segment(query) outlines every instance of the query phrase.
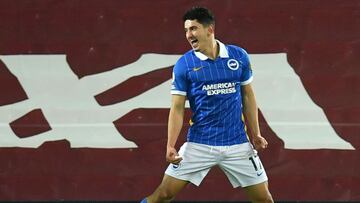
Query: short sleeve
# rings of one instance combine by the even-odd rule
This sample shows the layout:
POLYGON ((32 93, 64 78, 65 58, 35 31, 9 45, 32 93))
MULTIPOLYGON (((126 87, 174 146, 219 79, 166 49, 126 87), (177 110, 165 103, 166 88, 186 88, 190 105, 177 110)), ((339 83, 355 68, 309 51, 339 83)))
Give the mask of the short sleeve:
POLYGON ((249 58, 249 56, 245 50, 241 49, 242 53, 241 62, 242 60, 242 72, 240 78, 240 84, 242 85, 246 85, 252 82, 253 78, 253 72, 252 74, 251 64, 249 58))
POLYGON ((183 58, 180 58, 175 65, 173 69, 172 76, 171 94, 183 95, 186 96, 187 92, 186 67, 187 67, 185 62, 184 62, 183 58))

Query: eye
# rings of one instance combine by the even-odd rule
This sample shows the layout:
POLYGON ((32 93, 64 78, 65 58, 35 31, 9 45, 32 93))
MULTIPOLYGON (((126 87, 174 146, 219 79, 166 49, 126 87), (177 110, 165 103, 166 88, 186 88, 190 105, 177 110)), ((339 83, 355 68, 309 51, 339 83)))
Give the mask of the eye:
POLYGON ((191 31, 196 31, 197 29, 197 27, 191 27, 191 29, 190 27, 191 31))

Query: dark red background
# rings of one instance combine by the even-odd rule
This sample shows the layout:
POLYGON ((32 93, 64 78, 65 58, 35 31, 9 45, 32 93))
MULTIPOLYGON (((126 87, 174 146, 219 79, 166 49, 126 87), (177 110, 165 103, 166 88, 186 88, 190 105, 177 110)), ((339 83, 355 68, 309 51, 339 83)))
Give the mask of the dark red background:
MULTIPOLYGON (((234 1, 97 1, 52 1, 48 0, 26 1, 2 0, 0 4, 0 55, 33 54, 66 54, 68 63, 79 78, 91 74, 103 72, 135 61, 143 53, 182 54, 190 48, 185 40, 181 17, 185 10, 194 5, 208 6, 216 15, 216 37, 226 43, 234 43, 246 48, 249 53, 287 53, 288 61, 300 77, 312 100, 322 108, 337 133, 357 149, 352 151, 332 150, 285 150, 282 141, 275 135, 260 115, 261 130, 270 143, 270 148, 261 154, 270 179, 270 189, 276 200, 360 201, 360 159, 360 1, 351 0, 317 1, 299 1, 295 0, 267 1, 254 0, 234 1)), ((139 148, 133 149, 74 149, 65 141, 49 142, 36 149, 14 148, 0 148, 0 200, 138 200, 152 192, 161 180, 166 164, 164 157, 166 139, 167 109, 136 109, 114 122, 124 136, 138 144, 139 148)), ((214 169, 199 188, 190 186, 178 196, 178 200, 212 200, 233 201, 246 199, 241 190, 232 188, 220 170, 214 169)), ((171 67, 129 80, 112 90, 95 97, 101 105, 105 105, 129 98, 171 77, 171 67), (134 90, 129 93, 118 94, 122 87, 134 90)), ((0 105, 10 104, 28 98, 16 79, 0 60, 0 105)), ((28 114, 35 124, 45 124, 40 109, 28 114)), ((40 130, 29 127, 26 132, 34 133, 40 130)), ((17 120, 14 129, 21 127, 21 120, 17 120)))

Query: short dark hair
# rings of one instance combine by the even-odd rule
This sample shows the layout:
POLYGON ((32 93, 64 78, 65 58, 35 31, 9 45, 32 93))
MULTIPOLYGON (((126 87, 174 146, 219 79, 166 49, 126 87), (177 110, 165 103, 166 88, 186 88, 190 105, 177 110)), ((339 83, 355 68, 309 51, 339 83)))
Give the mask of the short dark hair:
POLYGON ((183 17, 183 21, 185 22, 187 20, 196 20, 201 24, 207 26, 211 25, 215 25, 215 18, 211 11, 208 9, 204 7, 199 7, 195 6, 197 7, 193 7, 186 12, 183 17))

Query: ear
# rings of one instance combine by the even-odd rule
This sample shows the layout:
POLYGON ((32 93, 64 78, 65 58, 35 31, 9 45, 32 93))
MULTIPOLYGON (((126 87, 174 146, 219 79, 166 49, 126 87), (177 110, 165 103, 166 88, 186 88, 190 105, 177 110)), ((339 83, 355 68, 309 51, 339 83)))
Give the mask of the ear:
POLYGON ((209 34, 214 34, 215 32, 215 26, 213 25, 209 25, 207 29, 208 29, 209 34))
POLYGON ((215 32, 215 26, 213 25, 209 25, 208 27, 208 31, 212 34, 216 33, 215 32))

